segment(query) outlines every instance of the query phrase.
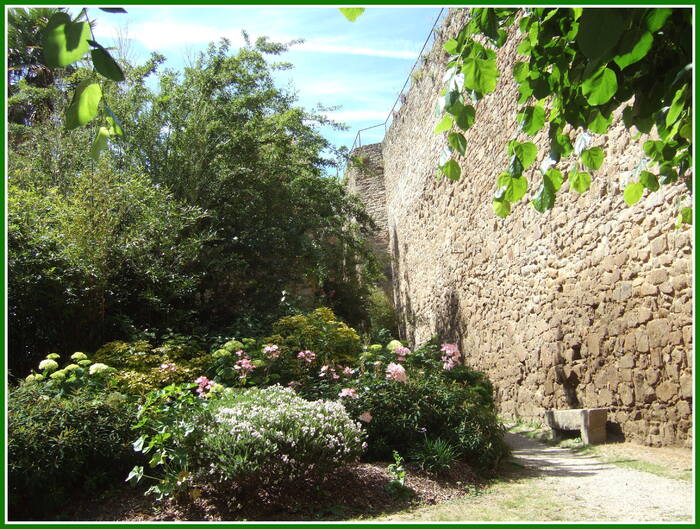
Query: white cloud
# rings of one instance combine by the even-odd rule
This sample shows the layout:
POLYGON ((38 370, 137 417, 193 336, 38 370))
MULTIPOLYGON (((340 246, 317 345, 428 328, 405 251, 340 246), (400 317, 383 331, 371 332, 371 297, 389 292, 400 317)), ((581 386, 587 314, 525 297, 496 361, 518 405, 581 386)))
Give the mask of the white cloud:
POLYGON ((409 51, 376 49, 372 48, 346 45, 331 44, 321 41, 310 39, 309 41, 296 45, 293 49, 304 51, 327 53, 346 54, 372 56, 402 59, 408 59, 415 60, 417 56, 416 52, 409 51))
POLYGON ((388 111, 384 110, 341 110, 322 113, 328 118, 338 122, 369 121, 383 122, 388 117, 388 111))
MULTIPOLYGON (((227 37, 236 47, 244 44, 240 28, 217 29, 206 25, 164 21, 162 22, 143 22, 129 25, 125 36, 141 43, 148 49, 156 51, 186 45, 206 44, 227 37)), ((414 60, 417 56, 417 52, 403 49, 385 49, 366 46, 358 46, 333 40, 311 38, 300 44, 294 45, 291 49, 298 51, 325 53, 359 55, 414 60)), ((116 38, 120 33, 119 28, 108 21, 100 23, 96 32, 98 37, 107 38, 116 38)), ((268 35, 273 42, 288 42, 294 39, 284 35, 268 35)), ((250 32, 251 40, 254 42, 258 35, 250 32)))

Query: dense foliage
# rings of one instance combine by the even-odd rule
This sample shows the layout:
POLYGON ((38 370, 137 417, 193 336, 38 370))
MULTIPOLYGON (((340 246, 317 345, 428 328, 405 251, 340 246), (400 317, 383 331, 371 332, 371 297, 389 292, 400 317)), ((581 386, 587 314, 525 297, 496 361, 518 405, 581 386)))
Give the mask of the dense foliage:
POLYGON ((46 517, 61 517, 61 512, 71 501, 100 491, 122 480, 131 467, 141 459, 132 450, 133 433, 131 429, 136 411, 135 404, 122 394, 111 391, 94 391, 87 387, 59 395, 54 385, 38 382, 30 382, 10 391, 8 403, 8 490, 10 518, 14 520, 34 520, 46 517))
MULTIPOLYGON (((646 157, 640 160, 631 183, 625 188, 624 199, 629 206, 640 200, 645 190, 656 191, 662 186, 683 180, 692 196, 692 9, 663 8, 475 8, 457 37, 447 41, 443 48, 452 56, 447 67, 446 83, 439 109, 445 113, 435 129, 436 133, 447 132, 448 151, 440 166, 440 172, 454 181, 461 177, 460 164, 449 156, 449 151, 466 155, 467 141, 463 133, 472 127, 477 119, 478 100, 495 91, 501 73, 497 68, 495 51, 510 39, 508 27, 517 21, 522 39, 516 51, 526 60, 515 63, 512 73, 519 90, 518 130, 507 146, 509 166, 498 178, 493 207, 497 216, 504 217, 510 213, 511 205, 524 197, 530 187, 524 172, 538 159, 535 143, 520 140, 521 135, 536 136, 545 126, 550 142, 549 154, 539 168, 541 182, 530 204, 540 213, 553 207, 556 193, 567 179, 572 190, 582 193, 590 187, 591 173, 601 167, 605 154, 602 146, 589 147, 593 134, 605 134, 612 122, 614 112, 622 107, 624 124, 631 130, 653 135, 643 146, 646 157), (573 154, 577 157, 576 168, 565 174, 556 168, 558 161, 573 154)), ((685 207, 680 210, 680 222, 691 222, 691 208, 685 207)))
MULTIPOLYGON (((92 350, 111 339, 133 339, 141 329, 163 334, 172 330, 193 334, 228 332, 254 320, 264 326, 283 316, 326 303, 362 329, 368 326, 367 300, 373 280, 379 277, 379 269, 365 240, 373 225, 358 201, 348 196, 339 181, 324 174, 334 162, 328 144, 317 128, 328 121, 295 105, 295 95, 273 85, 273 70, 290 66, 270 60, 285 51, 285 46, 261 39, 234 52, 226 40, 209 47, 181 75, 163 68, 164 57, 155 54, 143 65, 132 65, 122 59, 114 61, 122 75, 107 76, 97 65, 108 51, 94 45, 90 57, 59 64, 33 52, 30 42, 55 37, 55 26, 86 37, 87 10, 70 22, 60 10, 12 9, 10 40, 11 58, 9 111, 11 116, 8 191, 10 369, 20 377, 47 351, 92 350), (75 129, 69 118, 77 105, 81 108, 89 86, 98 86, 100 96, 91 119, 75 129)), ((66 44, 56 41, 59 56, 66 44)))

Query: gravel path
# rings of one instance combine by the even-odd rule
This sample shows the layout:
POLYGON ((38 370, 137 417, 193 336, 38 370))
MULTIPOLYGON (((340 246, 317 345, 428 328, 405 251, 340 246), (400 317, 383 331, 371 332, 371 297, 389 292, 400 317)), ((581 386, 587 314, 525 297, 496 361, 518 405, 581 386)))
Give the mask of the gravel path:
POLYGON ((693 520, 694 506, 693 484, 687 482, 661 477, 648 473, 604 463, 597 457, 579 454, 564 448, 551 447, 521 435, 508 433, 505 438, 513 451, 514 461, 537 474, 537 485, 545 487, 555 493, 555 497, 570 498, 577 505, 570 521, 599 521, 608 520, 636 522, 689 521, 693 520))

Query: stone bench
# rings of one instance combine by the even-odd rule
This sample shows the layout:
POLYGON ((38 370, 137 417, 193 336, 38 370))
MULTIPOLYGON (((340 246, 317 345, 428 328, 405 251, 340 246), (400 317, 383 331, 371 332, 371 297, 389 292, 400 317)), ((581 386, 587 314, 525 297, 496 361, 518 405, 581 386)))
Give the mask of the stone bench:
POLYGON ((551 410, 545 411, 545 418, 546 422, 553 432, 554 441, 562 438, 561 430, 580 430, 581 434, 581 438, 584 445, 602 443, 606 441, 606 432, 607 408, 597 408, 595 409, 585 409, 551 410))

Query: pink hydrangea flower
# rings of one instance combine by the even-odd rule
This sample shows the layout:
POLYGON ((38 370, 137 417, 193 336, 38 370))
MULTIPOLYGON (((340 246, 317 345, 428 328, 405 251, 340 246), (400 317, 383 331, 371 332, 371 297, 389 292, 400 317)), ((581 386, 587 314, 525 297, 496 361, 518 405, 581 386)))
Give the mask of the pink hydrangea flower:
POLYGON ((393 380, 403 382, 407 382, 407 377, 405 369, 401 365, 392 362, 387 366, 386 373, 386 377, 393 380))
POLYGON ((305 351, 302 351, 297 354, 297 358, 304 360, 308 363, 312 363, 315 359, 317 355, 313 352, 308 350, 303 350, 305 351))
POLYGON ((396 348, 394 351, 395 352, 397 356, 397 361, 402 362, 406 360, 406 356, 411 352, 409 348, 401 346, 396 348))
POLYGON ((345 367, 343 370, 343 374, 349 376, 354 374, 355 373, 355 369, 349 367, 345 367))
POLYGON ((367 423, 369 423, 372 419, 373 418, 370 412, 364 412, 357 418, 361 421, 367 423))
POLYGON ((234 366, 235 370, 239 371, 239 378, 242 379, 246 378, 248 374, 254 370, 256 366, 252 364, 249 357, 245 356, 238 360, 234 366))
POLYGON ((340 398, 350 397, 351 398, 360 398, 355 389, 351 388, 343 388, 338 395, 339 395, 340 398))
POLYGON ((444 353, 442 357, 443 365, 444 370, 450 370, 459 364, 459 362, 461 355, 459 350, 456 344, 442 344, 441 351, 444 353))
POLYGON ((172 362, 167 362, 169 363, 164 363, 160 365, 160 370, 166 372, 172 372, 176 370, 176 364, 172 362))
POLYGON ((199 386, 195 391, 201 396, 210 390, 214 382, 210 380, 204 376, 200 376, 194 381, 199 386))
POLYGON ((278 346, 273 344, 271 344, 264 347, 263 351, 269 358, 274 360, 274 359, 278 358, 281 352, 278 346))

